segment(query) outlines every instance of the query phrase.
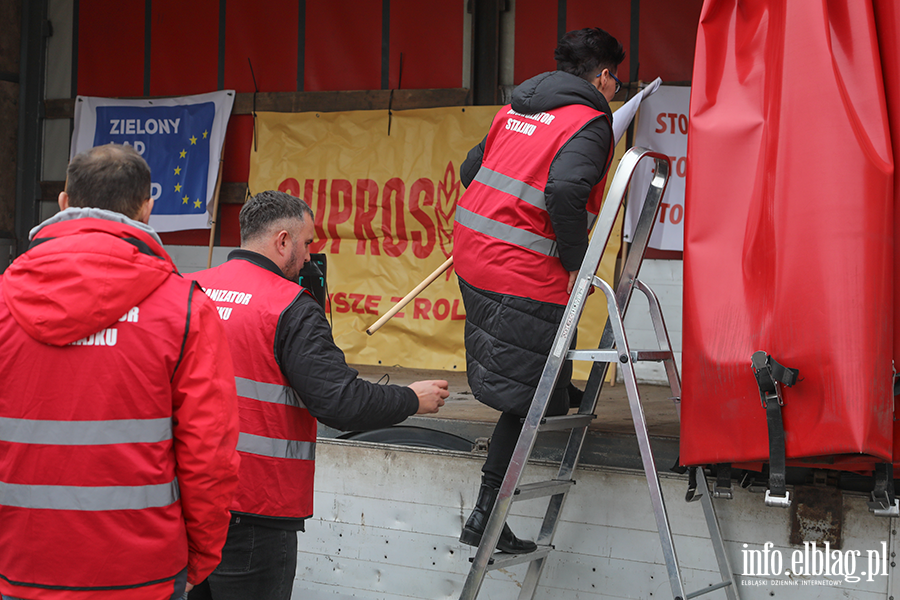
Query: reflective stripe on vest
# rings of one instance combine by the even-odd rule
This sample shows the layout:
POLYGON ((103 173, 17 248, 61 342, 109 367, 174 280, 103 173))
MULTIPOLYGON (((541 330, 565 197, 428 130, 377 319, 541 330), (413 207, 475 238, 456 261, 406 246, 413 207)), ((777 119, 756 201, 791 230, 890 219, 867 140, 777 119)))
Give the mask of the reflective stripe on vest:
POLYGON ((491 188, 511 195, 535 207, 545 211, 547 210, 546 206, 545 195, 543 191, 511 177, 482 166, 477 173, 474 181, 491 188))
POLYGON ((552 257, 558 256, 557 247, 555 241, 516 227, 490 219, 461 207, 456 206, 455 222, 470 229, 488 236, 552 257))
POLYGON ((296 392, 291 387, 268 383, 259 382, 249 379, 239 377, 235 377, 237 395, 243 397, 253 399, 260 401, 298 407, 301 408, 306 408, 296 392))
POLYGON ((315 442, 308 442, 271 438, 241 432, 237 446, 238 451, 256 455, 285 459, 315 460, 315 442))
MULTIPOLYGON (((234 512, 280 518, 301 519, 309 517, 313 512, 314 453, 316 437, 316 421, 292 389, 275 356, 275 350, 279 319, 303 291, 301 287, 249 258, 233 257, 224 264, 193 275, 204 288, 230 290, 245 294, 252 299, 248 304, 235 307, 229 319, 222 322, 232 352, 241 426, 237 447, 241 460, 238 486, 231 508, 234 512)), ((213 300, 220 308, 229 304, 223 300, 213 300)))
POLYGON ((34 509, 89 511, 135 510, 168 506, 179 500, 180 494, 177 479, 169 483, 141 486, 117 486, 95 487, 13 484, 0 482, 0 505, 34 509))
POLYGON ((95 421, 62 421, 7 418, 0 417, 0 441, 28 444, 65 445, 79 446, 88 445, 105 445, 135 443, 155 443, 172 439, 172 418, 95 421))
MULTIPOLYGON (((498 191, 508 194, 539 209, 547 211, 544 192, 519 180, 482 166, 477 173, 474 181, 498 191)), ((594 223, 599 216, 588 209, 588 231, 592 230, 594 223)))

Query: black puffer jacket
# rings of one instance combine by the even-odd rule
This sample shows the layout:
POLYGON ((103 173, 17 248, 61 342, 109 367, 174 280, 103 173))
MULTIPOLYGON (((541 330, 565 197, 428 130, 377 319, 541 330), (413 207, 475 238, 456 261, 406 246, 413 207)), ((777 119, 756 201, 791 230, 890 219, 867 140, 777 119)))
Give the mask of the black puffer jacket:
MULTIPOLYGON (((459 283, 466 311, 465 338, 468 382, 474 395, 479 401, 500 411, 513 413, 523 417, 527 414, 564 310, 563 306, 474 288, 460 278, 459 283)), ((572 372, 571 362, 566 362, 560 375, 548 415, 564 414, 568 408, 568 397, 566 391, 572 372)))
MULTIPOLYGON (((475 397, 480 401, 499 410, 525 416, 530 405, 564 310, 564 306, 478 289, 459 279, 466 312, 465 337, 468 381, 475 397)), ((572 137, 559 152, 552 162, 545 191, 546 204, 557 239, 560 260, 567 271, 579 270, 588 244, 586 206, 591 190, 605 175, 612 134, 611 119, 594 119, 572 137)), ((612 116, 606 99, 588 81, 564 72, 556 71, 541 74, 521 84, 513 93, 512 109, 525 114, 532 114, 572 104, 584 104, 612 116)), ((560 376, 548 414, 563 414, 569 406, 565 390, 571 378, 571 363, 567 363, 560 376)), ((481 166, 486 139, 470 151, 460 171, 462 182, 468 187, 481 166)))

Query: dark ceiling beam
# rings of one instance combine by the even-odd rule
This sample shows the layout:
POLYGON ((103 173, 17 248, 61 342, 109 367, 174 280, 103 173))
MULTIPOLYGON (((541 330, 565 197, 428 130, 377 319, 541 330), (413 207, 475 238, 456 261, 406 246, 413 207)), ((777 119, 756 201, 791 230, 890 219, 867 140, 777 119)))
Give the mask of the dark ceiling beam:
POLYGON ((471 0, 472 12, 473 46, 472 53, 473 75, 472 79, 473 101, 474 105, 497 105, 499 100, 500 40, 500 13, 505 4, 504 0, 471 0))
POLYGON ((47 19, 47 0, 23 0, 22 6, 21 55, 20 70, 19 117, 16 190, 15 231, 17 243, 17 255, 27 250, 29 231, 38 221, 41 192, 39 184, 42 160, 42 125, 46 47, 45 38, 50 35, 50 25, 47 19))
MULTIPOLYGON (((294 92, 261 92, 255 95, 255 108, 257 112, 329 112, 359 110, 375 110, 391 108, 397 110, 458 106, 463 106, 471 103, 468 97, 469 90, 462 88, 443 89, 372 90, 350 91, 294 92)), ((72 119, 74 115, 75 98, 53 99, 44 101, 45 119, 72 119)), ((254 103, 254 93, 236 93, 232 115, 252 114, 254 103)))

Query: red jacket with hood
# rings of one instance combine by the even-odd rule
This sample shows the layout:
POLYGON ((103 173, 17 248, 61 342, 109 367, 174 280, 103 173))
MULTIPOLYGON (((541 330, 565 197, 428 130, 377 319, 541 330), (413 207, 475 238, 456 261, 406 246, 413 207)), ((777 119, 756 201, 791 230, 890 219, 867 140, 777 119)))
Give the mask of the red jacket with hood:
POLYGON ((173 594, 175 578, 186 569, 188 582, 200 583, 218 564, 227 532, 230 502, 236 486, 238 422, 233 367, 222 328, 214 306, 193 282, 182 278, 152 230, 119 214, 99 209, 68 209, 34 230, 32 247, 9 267, 0 281, 0 435, 0 594, 37 600, 102 598, 167 599, 173 594))

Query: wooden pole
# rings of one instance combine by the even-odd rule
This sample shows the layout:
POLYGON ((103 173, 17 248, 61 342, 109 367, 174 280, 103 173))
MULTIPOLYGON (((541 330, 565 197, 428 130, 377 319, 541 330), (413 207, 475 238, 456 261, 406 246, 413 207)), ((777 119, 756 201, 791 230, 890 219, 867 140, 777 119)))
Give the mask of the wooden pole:
POLYGON ((451 255, 446 261, 419 284, 372 325, 366 331, 367 335, 372 335, 386 323, 390 319, 450 267, 453 263, 453 259, 451 255))
POLYGON ((217 178, 213 198, 213 206, 211 216, 211 224, 207 268, 211 267, 216 228, 220 192, 222 180, 223 167, 224 157, 220 157, 217 178))

